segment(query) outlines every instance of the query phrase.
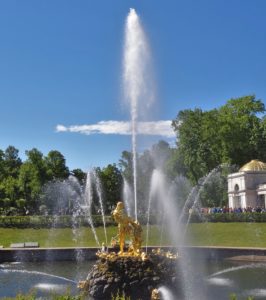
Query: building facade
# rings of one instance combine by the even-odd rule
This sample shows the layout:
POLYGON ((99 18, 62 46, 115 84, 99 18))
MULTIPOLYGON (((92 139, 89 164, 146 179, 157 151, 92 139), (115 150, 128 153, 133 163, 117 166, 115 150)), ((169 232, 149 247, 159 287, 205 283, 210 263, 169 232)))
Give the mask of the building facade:
POLYGON ((244 208, 251 207, 253 208, 258 207, 265 208, 266 204, 265 202, 266 198, 266 164, 258 160, 253 160, 241 167, 239 172, 230 174, 228 176, 228 186, 229 208, 244 208))

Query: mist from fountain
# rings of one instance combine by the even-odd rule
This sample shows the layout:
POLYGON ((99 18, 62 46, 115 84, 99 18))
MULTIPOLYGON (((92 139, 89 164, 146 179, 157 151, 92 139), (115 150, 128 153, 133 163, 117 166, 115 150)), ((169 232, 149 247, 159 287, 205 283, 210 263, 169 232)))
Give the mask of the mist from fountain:
POLYGON ((200 197, 206 185, 210 183, 213 179, 217 175, 221 176, 221 172, 224 170, 230 170, 230 171, 234 170, 235 166, 231 166, 228 164, 221 164, 212 170, 205 176, 200 179, 198 183, 191 190, 186 200, 181 213, 178 220, 178 224, 180 224, 185 221, 184 218, 187 213, 188 213, 188 217, 186 223, 185 229, 183 232, 181 240, 184 240, 184 238, 186 234, 187 228, 191 220, 192 214, 197 214, 204 222, 204 213, 203 215, 201 209, 202 207, 200 197), (191 211, 191 213, 187 212, 191 211))
MULTIPOLYGON (((52 222, 52 228, 56 228, 60 221, 60 215, 68 215, 71 211, 71 223, 73 242, 77 243, 79 235, 79 231, 80 223, 79 225, 80 208, 79 204, 81 201, 83 194, 82 189, 77 179, 73 176, 69 176, 69 178, 62 180, 53 181, 47 184, 46 185, 43 190, 45 199, 48 203, 52 203, 53 210, 51 218, 52 222)), ((56 238, 54 230, 50 230, 49 233, 49 237, 47 240, 47 245, 56 238)), ((77 249, 76 254, 76 261, 83 259, 81 254, 77 249)), ((50 253, 47 253, 47 260, 51 260, 52 258, 50 253)))
MULTIPOLYGON (((196 212, 197 212, 198 216, 199 214, 203 219, 204 217, 201 212, 201 209, 200 196, 205 186, 217 172, 219 172, 222 166, 223 165, 219 166, 210 171, 206 176, 199 181, 200 183, 196 186, 198 187, 196 195, 192 203, 191 209, 193 213, 196 212)), ((186 233, 187 227, 190 222, 192 214, 192 213, 189 213, 189 215, 184 232, 186 233)))
POLYGON ((17 273, 26 274, 39 275, 43 276, 48 277, 59 279, 64 281, 76 284, 77 282, 67 278, 61 276, 50 274, 44 272, 34 271, 23 270, 17 269, 1 269, 0 267, 0 272, 5 273, 17 273))
MULTIPOLYGON (((83 195, 83 191, 81 186, 78 180, 75 176, 70 175, 68 179, 69 185, 69 189, 71 188, 74 197, 72 201, 72 217, 71 215, 72 223, 72 231, 73 241, 77 244, 80 239, 80 229, 79 231, 80 225, 80 219, 81 211, 80 204, 82 200, 83 195)), ((75 249, 75 253, 76 261, 82 261, 83 259, 83 253, 81 249, 75 249)))
POLYGON ((104 228, 105 244, 106 246, 108 243, 107 236, 106 225, 105 216, 105 212, 103 202, 103 191, 101 182, 99 176, 97 174, 95 168, 93 171, 93 176, 95 179, 96 192, 99 200, 100 207, 100 211, 102 216, 103 228, 104 228))
POLYGON ((158 290, 160 294, 162 300, 175 300, 175 299, 173 295, 169 289, 167 287, 163 286, 161 287, 159 287, 158 290))
POLYGON ((84 204, 82 207, 82 208, 86 213, 87 218, 89 223, 96 242, 98 246, 99 247, 100 247, 100 243, 94 226, 92 216, 92 212, 93 194, 93 176, 92 172, 89 171, 87 174, 85 187, 84 198, 84 204))
MULTIPOLYGON (((152 206, 155 210, 166 216, 163 223, 162 230, 164 227, 170 239, 171 245, 178 249, 179 245, 179 238, 183 229, 177 225, 178 215, 178 209, 177 204, 175 201, 175 190, 172 184, 168 182, 167 178, 161 170, 155 169, 152 174, 150 188, 149 208, 152 206)), ((180 278, 182 290, 182 294, 184 295, 184 299, 191 300, 193 295, 193 289, 190 285, 190 281, 189 274, 187 267, 188 263, 182 255, 182 261, 178 260, 179 268, 181 265, 180 272, 180 278)), ((147 229, 146 238, 148 238, 149 226, 147 223, 147 229)), ((165 289, 162 290, 166 293, 165 289)))
MULTIPOLYGON (((93 205, 97 205, 98 201, 99 211, 102 217, 103 227, 106 246, 108 243, 106 226, 102 185, 99 176, 94 168, 87 173, 85 185, 81 185, 75 176, 69 176, 69 178, 48 183, 45 187, 44 192, 45 197, 48 202, 53 202, 54 206, 52 219, 53 223, 52 227, 57 227, 61 215, 65 215, 70 213, 73 240, 76 244, 80 237, 80 219, 81 215, 84 215, 89 224, 98 247, 101 247, 93 221, 92 214, 93 205)), ((76 260, 78 261, 83 259, 82 255, 82 251, 76 250, 76 260)), ((50 232, 49 241, 53 240, 53 231, 50 232)))
MULTIPOLYGON (((169 182, 163 172, 159 169, 155 169, 152 174, 150 188, 148 207, 147 225, 146 232, 146 253, 147 249, 149 236, 149 228, 151 209, 160 212, 160 217, 164 215, 167 216, 162 223, 161 230, 165 230, 171 241, 171 246, 177 247, 178 250, 181 254, 181 258, 178 262, 180 272, 180 285, 182 292, 183 298, 189 300, 199 299, 199 295, 203 300, 205 294, 203 289, 199 289, 198 278, 192 278, 191 274, 193 273, 194 268, 190 255, 183 250, 183 244, 185 241, 185 237, 186 229, 190 220, 190 216, 187 222, 184 223, 184 215, 182 217, 183 223, 181 221, 177 200, 176 182, 169 182)), ((220 168, 216 168, 201 180, 201 185, 193 188, 189 195, 185 204, 187 211, 190 205, 195 209, 199 204, 201 191, 203 191, 204 187, 219 170, 220 172, 220 168)), ((197 268, 204 270, 204 266, 200 266, 199 262, 197 268)), ((182 210, 181 215, 185 213, 182 210)), ((199 212, 201 211, 199 206, 199 212)))
MULTIPOLYGON (((150 210, 152 206, 155 211, 162 213, 168 216, 165 219, 165 224, 167 227, 168 232, 172 241, 175 246, 178 242, 177 221, 178 210, 173 193, 173 186, 168 181, 166 177, 163 172, 157 169, 154 169, 151 179, 150 190, 149 202, 148 207, 148 220, 149 220, 150 210)), ((147 230, 149 230, 149 222, 147 224, 147 230)))

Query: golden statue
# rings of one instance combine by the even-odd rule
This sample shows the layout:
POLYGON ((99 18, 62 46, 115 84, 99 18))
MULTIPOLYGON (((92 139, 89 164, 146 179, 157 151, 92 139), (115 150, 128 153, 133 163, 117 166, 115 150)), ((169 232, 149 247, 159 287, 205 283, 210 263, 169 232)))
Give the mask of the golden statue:
POLYGON ((141 251, 142 237, 141 239, 142 230, 141 225, 137 222, 139 221, 134 220, 126 214, 124 209, 124 205, 122 202, 118 202, 116 207, 112 214, 114 218, 114 219, 118 224, 118 234, 120 249, 119 255, 123 255, 124 253, 125 240, 126 236, 129 236, 131 243, 129 247, 128 252, 127 254, 131 255, 138 256, 141 254, 140 249, 141 251))
POLYGON ((158 289, 153 289, 152 292, 151 296, 151 300, 160 300, 160 297, 158 289))

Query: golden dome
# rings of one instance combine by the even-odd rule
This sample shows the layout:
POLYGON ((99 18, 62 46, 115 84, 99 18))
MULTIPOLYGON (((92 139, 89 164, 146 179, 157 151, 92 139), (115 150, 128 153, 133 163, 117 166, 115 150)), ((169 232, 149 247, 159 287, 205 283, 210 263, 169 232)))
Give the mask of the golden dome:
POLYGON ((266 171, 266 164, 256 159, 254 160, 252 160, 243 166, 241 167, 239 171, 241 172, 246 171, 266 171))

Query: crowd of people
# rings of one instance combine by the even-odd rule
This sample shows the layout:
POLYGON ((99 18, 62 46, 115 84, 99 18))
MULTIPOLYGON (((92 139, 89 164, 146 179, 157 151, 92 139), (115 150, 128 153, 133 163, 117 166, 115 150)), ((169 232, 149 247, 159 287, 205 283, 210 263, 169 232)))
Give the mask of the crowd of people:
POLYGON ((223 206, 225 207, 217 207, 205 208, 201 208, 201 212, 204 214, 223 213, 261 213, 266 212, 266 209, 263 207, 258 207, 260 206, 255 207, 251 207, 241 208, 242 207, 234 208, 229 207, 223 206))

